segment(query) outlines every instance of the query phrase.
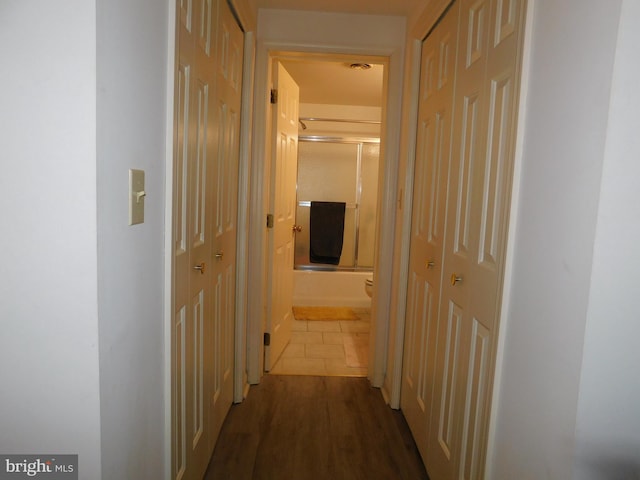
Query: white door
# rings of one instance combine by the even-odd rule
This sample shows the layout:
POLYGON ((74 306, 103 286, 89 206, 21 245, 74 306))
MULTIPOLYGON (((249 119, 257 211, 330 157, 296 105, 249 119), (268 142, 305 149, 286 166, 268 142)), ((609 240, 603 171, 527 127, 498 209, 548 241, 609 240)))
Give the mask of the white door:
POLYGON ((519 53, 525 1, 463 0, 461 6, 459 52, 456 73, 455 107, 441 299, 432 421, 426 465, 430 475, 437 479, 483 478, 490 397, 494 369, 498 312, 502 283, 508 209, 510 198, 517 105, 519 53))
POLYGON ((175 134, 173 197, 173 293, 174 315, 172 325, 172 479, 199 479, 203 477, 224 418, 232 401, 235 280, 235 250, 241 73, 243 40, 240 30, 224 1, 195 2, 178 0, 178 11, 175 134))
POLYGON ((270 231, 270 266, 268 288, 269 303, 266 331, 270 340, 265 347, 265 370, 269 371, 283 352, 291 337, 292 320, 293 278, 296 196, 299 102, 299 88, 292 78, 279 62, 274 63, 274 88, 277 92, 277 101, 273 106, 272 127, 274 133, 272 143, 272 167, 271 212, 273 212, 273 227, 270 231))
POLYGON ((174 314, 172 327, 172 435, 173 445, 172 478, 181 479, 202 478, 212 450, 212 436, 208 404, 209 388, 207 372, 212 360, 212 351, 205 346, 212 330, 212 289, 211 252, 213 228, 209 213, 213 205, 213 191, 211 187, 211 169, 215 153, 213 141, 207 133, 215 121, 211 100, 215 82, 214 71, 208 66, 215 62, 216 56, 210 29, 203 30, 197 27, 216 21, 212 9, 201 9, 201 2, 185 2, 179 1, 176 89, 176 136, 174 162, 173 207, 174 314))
POLYGON ((212 434, 214 443, 233 400, 234 342, 235 328, 236 249, 238 200, 238 181, 243 50, 244 45, 243 34, 226 1, 219 1, 219 20, 216 27, 218 59, 215 65, 216 89, 211 106, 215 116, 215 126, 212 139, 216 148, 212 172, 212 184, 214 188, 214 207, 211 211, 213 230, 213 245, 211 258, 213 291, 213 326, 211 347, 213 354, 213 362, 209 370, 211 374, 212 434))
POLYGON ((456 5, 423 43, 422 51, 417 150, 414 179, 413 217, 412 221, 409 281, 401 407, 413 434, 423 459, 427 459, 428 445, 428 433, 431 410, 435 370, 436 341, 438 331, 439 295, 441 286, 447 186, 451 144, 454 77, 457 46, 458 6, 456 5))

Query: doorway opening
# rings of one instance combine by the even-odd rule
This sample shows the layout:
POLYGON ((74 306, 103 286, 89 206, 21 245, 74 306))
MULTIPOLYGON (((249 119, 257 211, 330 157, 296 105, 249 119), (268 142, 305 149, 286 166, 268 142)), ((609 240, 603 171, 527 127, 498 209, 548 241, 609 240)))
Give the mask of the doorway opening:
POLYGON ((280 53, 272 56, 272 61, 281 63, 299 87, 299 109, 295 217, 295 242, 292 270, 294 318, 289 343, 270 370, 274 374, 367 376, 369 360, 369 334, 371 322, 371 296, 375 264, 380 190, 379 173, 384 162, 381 156, 381 135, 384 115, 386 66, 384 60, 379 57, 310 55, 280 53), (330 224, 340 230, 341 247, 332 260, 320 259, 314 254, 313 244, 322 243, 331 232, 318 229, 318 203, 343 205, 343 216, 330 224))

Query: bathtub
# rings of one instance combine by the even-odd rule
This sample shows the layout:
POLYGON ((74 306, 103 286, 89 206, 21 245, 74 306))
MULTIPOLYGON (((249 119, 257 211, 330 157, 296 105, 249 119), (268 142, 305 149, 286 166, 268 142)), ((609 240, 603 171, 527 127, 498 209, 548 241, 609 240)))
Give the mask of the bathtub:
POLYGON ((336 306, 371 307, 371 300, 365 292, 365 280, 373 276, 373 272, 359 271, 324 271, 294 270, 294 281, 293 304, 297 306, 336 306))

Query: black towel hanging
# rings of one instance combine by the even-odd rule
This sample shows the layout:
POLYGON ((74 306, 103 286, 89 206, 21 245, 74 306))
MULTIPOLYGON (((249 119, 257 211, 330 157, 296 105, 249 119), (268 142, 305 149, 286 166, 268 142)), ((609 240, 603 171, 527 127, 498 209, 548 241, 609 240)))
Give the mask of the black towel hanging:
POLYGON ((310 262, 315 263, 322 263, 335 265, 339 264, 343 246, 345 216, 346 202, 328 202, 312 201, 310 209, 310 248, 309 250, 310 262))

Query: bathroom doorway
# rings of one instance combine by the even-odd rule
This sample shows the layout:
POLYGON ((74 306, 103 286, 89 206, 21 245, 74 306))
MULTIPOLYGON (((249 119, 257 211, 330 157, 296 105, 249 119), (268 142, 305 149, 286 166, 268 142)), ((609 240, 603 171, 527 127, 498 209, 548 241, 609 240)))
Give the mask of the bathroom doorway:
POLYGON ((367 376, 369 355, 369 334, 371 315, 371 288, 365 289, 366 280, 373 281, 375 260, 379 182, 382 122, 383 118, 385 65, 380 58, 304 56, 282 54, 273 58, 280 62, 299 86, 298 161, 293 288, 294 321, 290 342, 270 372, 288 374, 367 376), (342 247, 335 261, 327 262, 310 256, 312 205, 320 202, 344 203, 344 218, 339 222, 342 229, 342 247))

